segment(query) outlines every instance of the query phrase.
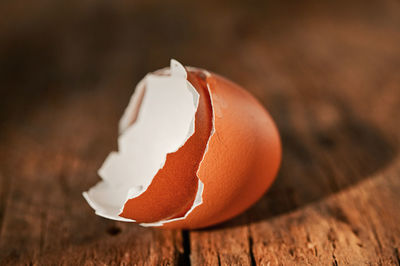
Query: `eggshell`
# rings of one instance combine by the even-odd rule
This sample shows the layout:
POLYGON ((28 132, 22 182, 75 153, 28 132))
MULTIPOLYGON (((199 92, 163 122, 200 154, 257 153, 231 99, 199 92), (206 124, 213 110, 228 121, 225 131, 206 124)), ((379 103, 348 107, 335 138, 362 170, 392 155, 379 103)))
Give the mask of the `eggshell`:
MULTIPOLYGON (((199 103, 199 93, 187 79, 187 73, 184 67, 176 61, 171 60, 171 67, 147 74, 138 85, 120 121, 119 128, 120 134, 118 138, 118 150, 110 153, 98 171, 101 181, 82 195, 99 216, 119 221, 135 222, 134 219, 121 217, 126 202, 139 196, 146 191, 159 171, 166 163, 167 155, 177 152, 195 132, 195 118, 199 103)), ((201 194, 204 184, 198 180, 197 192, 191 209, 201 204, 201 194)), ((148 203, 142 206, 148 208, 155 207, 148 203)), ((168 192, 171 188, 167 186, 162 193, 168 192)), ((191 190, 184 186, 182 190, 191 190)), ((151 225, 159 225, 160 221, 151 225)))
POLYGON ((164 228, 198 228, 210 226, 234 217, 249 207, 259 199, 271 185, 275 178, 281 161, 281 145, 278 131, 270 115, 258 101, 246 91, 236 84, 216 74, 210 74, 206 79, 211 97, 214 115, 214 132, 209 141, 208 149, 200 166, 198 176, 204 184, 204 190, 202 195, 203 203, 197 207, 183 220, 163 224, 164 228))
POLYGON ((168 154, 163 168, 158 171, 147 190, 137 197, 129 200, 125 203, 123 211, 119 216, 135 220, 137 222, 150 223, 172 218, 182 217, 186 214, 193 204, 197 192, 198 184, 198 178, 196 174, 200 163, 203 157, 212 128, 212 112, 210 98, 206 87, 201 86, 197 77, 193 74, 188 73, 188 79, 196 89, 200 96, 199 103, 195 118, 195 132, 178 151, 168 154))
POLYGON ((258 200, 270 186, 275 178, 281 161, 281 145, 278 131, 270 115, 256 99, 238 85, 220 76, 201 69, 189 67, 185 69, 179 62, 171 59, 171 68, 157 71, 140 82, 120 122, 119 152, 114 152, 109 155, 99 172, 103 180, 83 195, 99 216, 121 221, 137 222, 144 226, 160 226, 166 228, 200 228, 216 224, 238 215, 258 200), (140 161, 142 156, 150 160, 150 164, 140 161), (137 158, 133 163, 131 157, 137 158))

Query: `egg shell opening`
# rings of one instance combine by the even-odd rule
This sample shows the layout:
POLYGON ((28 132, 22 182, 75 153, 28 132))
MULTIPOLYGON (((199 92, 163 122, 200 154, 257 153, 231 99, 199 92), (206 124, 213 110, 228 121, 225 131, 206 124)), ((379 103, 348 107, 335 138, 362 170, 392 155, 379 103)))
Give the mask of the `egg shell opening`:
MULTIPOLYGON (((128 106, 120 122, 121 135, 118 139, 119 152, 111 152, 99 170, 102 180, 88 191, 82 194, 98 215, 111 219, 123 221, 135 221, 134 219, 126 218, 120 216, 125 204, 128 200, 139 196, 147 190, 156 174, 165 164, 167 155, 175 152, 180 149, 193 134, 195 125, 195 116, 199 102, 199 95, 196 90, 187 80, 186 70, 178 63, 172 60, 170 69, 164 69, 153 74, 148 74, 139 85, 128 106)), ((198 182, 195 200, 193 206, 202 203, 198 195, 203 189, 202 183, 198 182)))
POLYGON ((134 220, 141 223, 152 223, 174 218, 184 217, 193 205, 198 188, 198 181, 197 172, 205 151, 207 143, 211 133, 212 127, 212 109, 207 87, 195 75, 188 73, 188 80, 199 93, 199 104, 196 112, 195 121, 195 130, 193 134, 178 151, 168 154, 164 165, 155 176, 147 190, 137 197, 130 199, 125 203, 123 211, 119 216, 134 220))

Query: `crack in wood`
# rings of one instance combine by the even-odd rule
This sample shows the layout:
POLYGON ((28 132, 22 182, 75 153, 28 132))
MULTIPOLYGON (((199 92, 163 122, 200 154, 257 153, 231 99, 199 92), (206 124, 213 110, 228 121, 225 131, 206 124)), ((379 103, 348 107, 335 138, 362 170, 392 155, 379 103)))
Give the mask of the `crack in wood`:
POLYGON ((333 262, 332 263, 333 266, 338 266, 338 262, 335 255, 332 253, 333 262))
POLYGON ((256 263, 255 257, 253 251, 253 239, 249 231, 248 241, 249 251, 250 261, 252 266, 258 265, 256 263))
POLYGON ((328 240, 331 244, 333 250, 332 251, 332 258, 333 260, 332 265, 337 266, 338 266, 338 262, 335 254, 336 246, 336 238, 335 233, 333 229, 334 228, 330 228, 328 234, 328 240))
POLYGON ((190 231, 188 230, 182 230, 181 235, 182 233, 182 241, 183 251, 178 258, 178 264, 181 265, 191 265, 191 261, 190 257, 191 253, 190 240, 190 231))
POLYGON ((394 248, 394 252, 396 260, 397 260, 397 264, 400 266, 400 258, 399 249, 398 248, 394 248))

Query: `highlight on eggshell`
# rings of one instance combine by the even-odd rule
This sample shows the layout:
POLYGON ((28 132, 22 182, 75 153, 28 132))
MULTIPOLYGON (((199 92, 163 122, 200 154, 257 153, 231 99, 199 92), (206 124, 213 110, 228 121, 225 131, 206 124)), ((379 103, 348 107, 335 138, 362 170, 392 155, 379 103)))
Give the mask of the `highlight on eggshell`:
POLYGON ((110 153, 98 172, 102 180, 82 195, 99 216, 119 221, 136 222, 143 226, 156 226, 166 228, 202 228, 222 222, 239 214, 256 202, 271 185, 277 174, 281 159, 281 145, 278 131, 270 115, 256 99, 238 85, 220 76, 202 69, 183 66, 175 60, 171 60, 170 67, 148 74, 139 83, 120 121, 119 128, 118 151, 110 153))

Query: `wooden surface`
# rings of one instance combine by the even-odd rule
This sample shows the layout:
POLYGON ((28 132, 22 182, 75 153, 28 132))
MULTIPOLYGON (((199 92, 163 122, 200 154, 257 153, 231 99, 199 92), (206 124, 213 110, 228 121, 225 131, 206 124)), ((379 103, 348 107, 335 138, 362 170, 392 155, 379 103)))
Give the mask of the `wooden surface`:
POLYGON ((176 2, 148 2, 131 4, 115 1, 41 1, 3 1, 0 6, 0 264, 24 264, 117 265, 122 264, 171 265, 284 265, 301 264, 324 265, 399 265, 400 261, 400 74, 400 1, 338 1, 264 2, 248 1, 180 3, 176 2), (268 109, 277 122, 283 141, 283 163, 277 180, 271 189, 256 205, 239 217, 213 228, 195 231, 164 231, 111 221, 96 216, 80 194, 98 181, 97 170, 108 153, 116 148, 117 122, 127 103, 135 84, 145 73, 167 65, 171 56, 186 64, 203 67, 231 78, 252 92, 268 109))

